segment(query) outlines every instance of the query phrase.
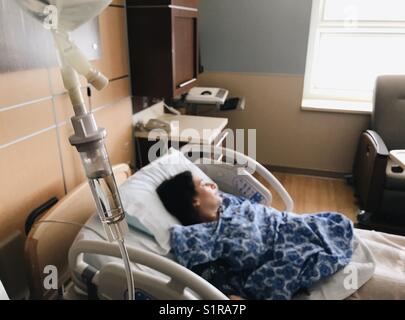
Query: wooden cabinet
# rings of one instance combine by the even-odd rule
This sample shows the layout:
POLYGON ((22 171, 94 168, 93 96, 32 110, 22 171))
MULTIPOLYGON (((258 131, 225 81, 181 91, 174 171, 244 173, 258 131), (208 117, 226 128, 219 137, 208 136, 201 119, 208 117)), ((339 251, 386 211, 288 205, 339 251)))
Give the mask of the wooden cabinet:
POLYGON ((198 0, 132 0, 127 2, 127 13, 132 85, 134 95, 161 98, 172 98, 188 91, 195 85, 198 73, 198 32, 197 28, 198 8, 197 10, 198 0))

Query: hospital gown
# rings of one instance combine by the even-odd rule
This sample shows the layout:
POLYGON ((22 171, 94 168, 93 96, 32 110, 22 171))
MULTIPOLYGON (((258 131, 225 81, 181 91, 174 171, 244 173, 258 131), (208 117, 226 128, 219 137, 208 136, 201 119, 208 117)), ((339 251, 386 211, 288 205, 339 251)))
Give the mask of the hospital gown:
POLYGON ((288 300, 303 289, 308 289, 316 282, 332 275, 349 263, 353 253, 353 223, 340 214, 329 212, 310 215, 301 215, 285 212, 280 212, 272 208, 238 197, 222 193, 223 201, 219 221, 189 226, 174 226, 171 230, 171 245, 173 254, 179 263, 197 273, 226 294, 238 295, 247 299, 259 299, 288 300))

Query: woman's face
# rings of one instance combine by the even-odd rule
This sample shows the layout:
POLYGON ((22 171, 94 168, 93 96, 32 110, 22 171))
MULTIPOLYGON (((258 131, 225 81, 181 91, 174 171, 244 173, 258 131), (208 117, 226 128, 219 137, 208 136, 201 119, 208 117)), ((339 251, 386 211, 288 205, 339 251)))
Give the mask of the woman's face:
POLYGON ((197 195, 194 199, 194 206, 198 209, 199 216, 202 222, 210 222, 218 220, 218 209, 221 204, 222 200, 218 193, 218 188, 216 184, 203 182, 199 177, 193 177, 195 188, 197 195))

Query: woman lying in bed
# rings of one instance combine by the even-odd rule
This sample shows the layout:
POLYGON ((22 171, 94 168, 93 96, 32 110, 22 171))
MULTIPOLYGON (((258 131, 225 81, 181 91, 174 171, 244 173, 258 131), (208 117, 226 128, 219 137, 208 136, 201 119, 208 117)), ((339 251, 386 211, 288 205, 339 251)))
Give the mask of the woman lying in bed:
POLYGON ((215 184, 204 182, 187 171, 167 180, 158 187, 157 192, 167 210, 181 222, 183 226, 175 226, 171 231, 171 245, 173 254, 179 263, 200 275, 226 294, 249 299, 290 299, 302 297, 307 290, 328 281, 333 284, 319 289, 323 297, 346 298, 355 291, 352 287, 345 292, 344 286, 351 286, 358 278, 358 274, 348 279, 350 271, 344 270, 354 258, 355 249, 363 258, 369 254, 370 260, 364 261, 365 268, 360 276, 360 286, 368 281, 374 273, 374 259, 366 247, 360 246, 355 235, 352 222, 339 213, 323 213, 308 215, 300 215, 279 211, 245 199, 220 192, 215 184), (339 292, 328 295, 327 290, 339 292), (336 279, 331 282, 331 275, 336 279))

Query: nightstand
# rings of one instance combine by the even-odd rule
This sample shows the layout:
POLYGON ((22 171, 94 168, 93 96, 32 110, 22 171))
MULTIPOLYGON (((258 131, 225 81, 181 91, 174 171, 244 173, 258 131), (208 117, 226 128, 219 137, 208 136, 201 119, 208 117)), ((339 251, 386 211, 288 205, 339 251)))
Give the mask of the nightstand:
POLYGON ((405 169, 405 150, 394 150, 390 152, 390 157, 404 169, 405 169))
POLYGON ((187 144, 195 144, 213 146, 221 146, 226 140, 228 134, 225 130, 228 124, 228 119, 224 118, 206 117, 183 115, 164 114, 164 103, 160 103, 133 116, 134 129, 137 123, 141 122, 145 124, 151 119, 155 119, 171 125, 171 131, 168 133, 162 130, 154 130, 150 131, 144 130, 134 130, 134 135, 136 168, 139 169, 150 163, 150 154, 152 158, 161 156, 167 148, 173 147, 179 149, 187 144))

